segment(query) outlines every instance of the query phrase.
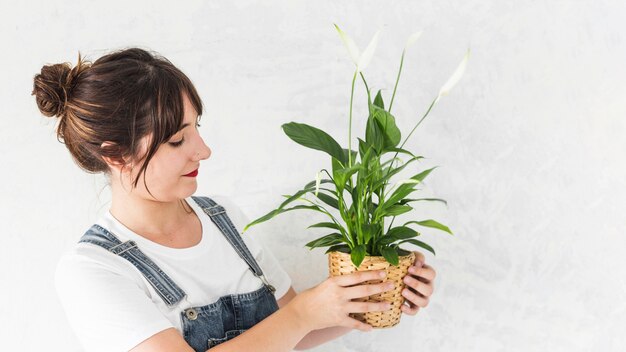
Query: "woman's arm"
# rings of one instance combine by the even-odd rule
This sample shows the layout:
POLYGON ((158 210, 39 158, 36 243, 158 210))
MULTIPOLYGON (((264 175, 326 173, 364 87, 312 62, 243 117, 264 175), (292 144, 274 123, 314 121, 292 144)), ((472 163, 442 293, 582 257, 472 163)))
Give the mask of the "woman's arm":
MULTIPOLYGON (((365 271, 329 278, 320 284, 297 295, 290 288, 290 297, 281 298, 281 308, 238 336, 212 348, 211 352, 249 351, 268 352, 287 352, 295 348, 300 349, 309 348, 341 335, 353 329, 371 332, 371 326, 348 316, 348 312, 386 311, 391 307, 386 303, 353 302, 352 299, 380 293, 391 289, 385 284, 356 284, 383 278, 384 271, 365 271), (311 337, 304 339, 309 333, 311 337)), ((143 351, 191 351, 180 334, 169 329, 154 335, 136 347, 132 352, 143 351)))
MULTIPOLYGON (((332 340, 344 335, 353 330, 352 328, 336 326, 337 327, 331 327, 318 330, 314 330, 310 332, 295 346, 294 350, 306 350, 317 346, 321 344, 332 340)), ((281 308, 288 304, 297 294, 291 286, 287 293, 277 301, 280 308, 281 308)))
MULTIPOLYGON (((211 351, 219 351, 246 350, 261 351, 263 346, 272 351, 290 351, 292 348, 296 350, 302 350, 312 348, 325 342, 336 338, 354 329, 351 328, 337 327, 333 327, 312 331, 306 334, 307 329, 302 329, 294 325, 295 321, 281 309, 281 317, 275 317, 276 313, 264 320, 270 324, 262 324, 268 328, 258 330, 256 335, 266 338, 265 341, 257 339, 253 341, 241 339, 234 339, 228 342, 228 347, 219 345, 211 349, 211 351), (278 322, 277 326, 272 325, 278 322), (280 345, 275 342, 280 341, 280 345), (280 323, 281 319, 284 324, 280 323), (249 346, 252 342, 253 346, 249 346)), ((192 352, 193 350, 186 342, 178 331, 172 328, 161 331, 141 343, 129 352, 144 352, 169 351, 192 352)), ((290 288, 290 293, 294 290, 290 288)), ((295 290, 293 294, 295 297, 295 290)))
MULTIPOLYGON (((283 351, 291 351, 296 345, 310 330, 297 315, 295 310, 286 307, 277 311, 236 338, 232 339, 210 349, 211 352, 230 351, 270 351, 274 352, 283 351)), ((147 339, 131 350, 130 352, 164 352, 168 351, 193 352, 193 350, 186 342, 178 331, 172 328, 161 331, 147 339)))

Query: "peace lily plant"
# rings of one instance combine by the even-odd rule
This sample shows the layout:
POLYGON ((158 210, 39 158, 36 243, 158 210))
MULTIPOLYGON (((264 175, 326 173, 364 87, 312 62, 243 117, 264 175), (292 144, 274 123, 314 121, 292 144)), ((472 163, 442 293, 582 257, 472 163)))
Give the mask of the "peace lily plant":
POLYGON ((352 81, 350 104, 348 138, 348 148, 342 148, 336 140, 327 133, 315 127, 302 123, 292 122, 281 125, 287 136, 300 145, 327 153, 331 158, 331 173, 326 168, 318 171, 316 178, 293 195, 284 195, 287 199, 277 208, 246 225, 243 231, 254 225, 268 220, 279 214, 298 209, 313 210, 327 215, 330 221, 320 222, 309 226, 309 228, 327 228, 333 232, 305 244, 310 248, 329 247, 326 253, 339 252, 348 254, 353 265, 358 268, 367 256, 381 256, 393 266, 399 265, 399 257, 411 253, 399 247, 406 243, 413 244, 436 254, 431 246, 416 238, 422 234, 408 225, 412 225, 439 230, 452 235, 451 230, 440 222, 430 219, 408 221, 401 225, 393 226, 395 217, 413 210, 409 203, 421 201, 435 201, 447 204, 444 200, 435 198, 407 198, 416 188, 436 167, 424 170, 407 179, 401 179, 389 187, 392 178, 412 163, 424 158, 402 148, 408 139, 442 97, 447 95, 463 75, 469 56, 469 49, 458 67, 433 100, 426 112, 413 128, 400 147, 401 133, 391 112, 401 72, 406 51, 420 36, 422 31, 409 36, 401 56, 400 65, 390 103, 386 109, 380 89, 372 101, 369 87, 362 72, 368 65, 377 46, 380 30, 376 33, 362 54, 353 40, 335 25, 341 39, 347 48, 356 67, 352 81), (366 124, 365 140, 358 138, 358 152, 352 149, 352 111, 355 81, 359 74, 367 91, 369 114, 366 124), (295 201, 302 201, 306 204, 286 207, 295 201), (397 154, 404 154, 408 159, 405 163, 397 154), (314 200, 305 198, 308 193, 314 195, 314 200), (385 229, 385 220, 391 218, 389 225, 385 229), (397 160, 400 166, 393 166, 397 160), (322 178, 324 174, 329 178, 322 178))

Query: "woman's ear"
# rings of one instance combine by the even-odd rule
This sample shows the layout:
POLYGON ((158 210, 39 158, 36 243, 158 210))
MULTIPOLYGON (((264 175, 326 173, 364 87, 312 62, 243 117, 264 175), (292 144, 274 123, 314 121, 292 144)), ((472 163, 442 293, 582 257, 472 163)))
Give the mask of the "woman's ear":
MULTIPOLYGON (((105 156, 102 156, 103 161, 107 164, 112 171, 114 170, 119 173, 121 173, 125 165, 127 165, 127 161, 124 159, 121 160, 105 156)), ((101 145, 100 148, 104 150, 107 149, 111 149, 116 148, 116 144, 112 142, 108 141, 104 141, 101 145)))

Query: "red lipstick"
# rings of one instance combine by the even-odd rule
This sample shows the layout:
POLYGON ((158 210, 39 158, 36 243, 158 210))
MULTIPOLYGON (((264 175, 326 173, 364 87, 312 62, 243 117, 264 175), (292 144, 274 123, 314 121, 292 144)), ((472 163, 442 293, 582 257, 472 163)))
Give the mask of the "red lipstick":
POLYGON ((182 176, 192 177, 196 177, 198 174, 198 169, 195 170, 185 175, 182 176))

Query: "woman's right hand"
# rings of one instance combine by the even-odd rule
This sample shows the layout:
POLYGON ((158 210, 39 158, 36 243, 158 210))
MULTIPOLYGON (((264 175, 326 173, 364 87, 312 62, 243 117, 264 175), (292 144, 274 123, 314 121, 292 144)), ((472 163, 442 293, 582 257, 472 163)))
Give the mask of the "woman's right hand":
POLYGON ((391 290, 394 286, 392 282, 385 282, 378 284, 368 284, 356 285, 363 282, 373 280, 384 280, 384 270, 373 270, 371 271, 361 271, 339 276, 330 277, 318 285, 300 293, 289 302, 287 306, 294 311, 300 320, 312 330, 321 329, 334 326, 340 326, 352 328, 364 331, 370 331, 372 326, 350 317, 348 313, 359 313, 390 310, 391 306, 389 302, 353 302, 352 299, 364 297, 391 290))

